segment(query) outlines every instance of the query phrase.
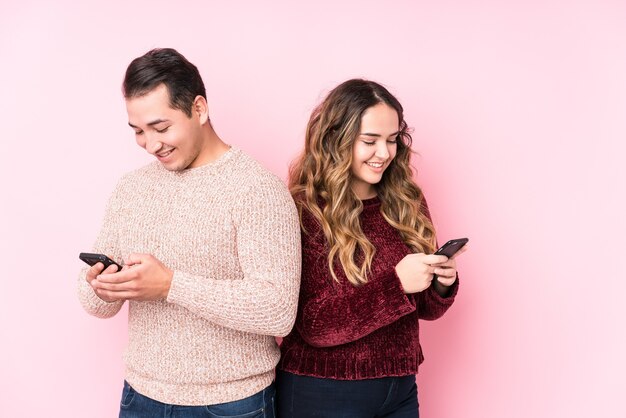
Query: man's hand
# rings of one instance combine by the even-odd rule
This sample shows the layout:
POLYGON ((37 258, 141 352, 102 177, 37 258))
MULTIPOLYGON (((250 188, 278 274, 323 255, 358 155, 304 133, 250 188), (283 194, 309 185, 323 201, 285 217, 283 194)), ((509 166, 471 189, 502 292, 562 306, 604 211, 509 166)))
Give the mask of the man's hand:
POLYGON ((168 268, 151 254, 131 254, 125 262, 124 268, 120 272, 108 271, 116 267, 111 266, 104 272, 99 274, 92 280, 87 279, 98 296, 102 299, 109 302, 121 300, 135 300, 140 301, 163 300, 168 295, 173 275, 173 271, 168 268))
POLYGON ((97 296, 103 300, 110 303, 115 301, 117 299, 110 299, 105 296, 99 294, 94 286, 94 282, 99 275, 104 274, 111 274, 117 272, 117 265, 110 265, 107 269, 103 271, 104 266, 102 262, 98 262, 88 269, 86 275, 86 280, 92 287, 97 296))

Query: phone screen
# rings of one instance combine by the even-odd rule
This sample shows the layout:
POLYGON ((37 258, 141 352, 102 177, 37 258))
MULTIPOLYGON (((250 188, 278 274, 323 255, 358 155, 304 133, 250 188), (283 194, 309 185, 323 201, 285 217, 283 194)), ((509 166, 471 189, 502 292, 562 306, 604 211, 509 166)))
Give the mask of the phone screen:
POLYGON ((119 272, 123 267, 117 263, 104 254, 92 253, 80 253, 79 256, 80 259, 89 265, 92 266, 99 262, 103 263, 104 267, 103 271, 111 265, 116 265, 119 272))
POLYGON ((446 242, 443 246, 437 250, 434 254, 439 255, 444 255, 450 258, 455 254, 469 241, 468 238, 462 238, 458 239, 454 239, 446 242))

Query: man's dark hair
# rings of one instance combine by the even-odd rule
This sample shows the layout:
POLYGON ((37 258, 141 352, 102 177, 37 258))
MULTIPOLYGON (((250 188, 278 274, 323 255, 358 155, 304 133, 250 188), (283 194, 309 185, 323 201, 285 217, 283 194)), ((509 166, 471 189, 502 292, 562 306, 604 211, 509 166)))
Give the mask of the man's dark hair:
POLYGON ((171 48, 156 48, 133 60, 127 68, 122 88, 123 94, 126 99, 142 96, 150 92, 161 84, 165 85, 169 94, 171 107, 183 111, 190 117, 194 100, 199 95, 206 99, 206 91, 202 79, 196 66, 188 61, 183 55, 171 48))

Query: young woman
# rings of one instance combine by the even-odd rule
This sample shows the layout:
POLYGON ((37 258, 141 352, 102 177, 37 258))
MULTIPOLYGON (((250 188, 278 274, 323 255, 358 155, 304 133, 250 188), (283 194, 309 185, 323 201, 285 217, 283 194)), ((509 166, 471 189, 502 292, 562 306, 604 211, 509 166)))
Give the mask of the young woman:
POLYGON ((452 304, 458 287, 455 259, 433 254, 436 244, 435 232, 422 192, 413 180, 410 166, 411 140, 400 103, 382 86, 371 81, 354 79, 337 86, 314 111, 308 124, 304 151, 290 169, 290 188, 299 210, 302 230, 303 260, 299 308, 295 328, 284 340, 281 347, 282 357, 277 370, 278 418, 336 417, 419 417, 415 376, 423 359, 418 336, 418 318, 432 320, 440 317, 452 304))

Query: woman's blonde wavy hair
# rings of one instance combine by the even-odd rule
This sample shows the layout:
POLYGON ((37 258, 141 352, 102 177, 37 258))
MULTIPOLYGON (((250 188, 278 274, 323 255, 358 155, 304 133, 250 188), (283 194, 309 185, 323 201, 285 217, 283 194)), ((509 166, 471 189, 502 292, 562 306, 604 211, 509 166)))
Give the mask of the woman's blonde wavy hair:
POLYGON ((328 265, 333 278, 338 281, 332 265, 338 259, 349 281, 356 286, 366 283, 376 249, 364 235, 359 220, 363 205, 352 190, 353 179, 351 170, 353 145, 360 133, 361 117, 367 109, 380 103, 384 103, 396 110, 400 122, 396 156, 385 171, 381 180, 375 187, 381 203, 381 212, 386 221, 399 232, 402 239, 413 251, 430 253, 435 250, 435 232, 433 224, 425 213, 423 194, 414 181, 410 163, 412 139, 403 116, 403 108, 397 99, 382 86, 374 82, 360 79, 351 79, 337 86, 313 112, 307 126, 304 149, 301 155, 292 162, 289 172, 289 187, 298 207, 302 219, 302 210, 307 210, 320 222, 329 246, 328 265))

